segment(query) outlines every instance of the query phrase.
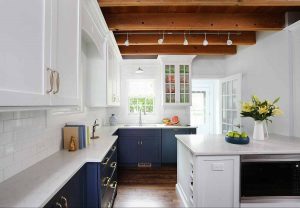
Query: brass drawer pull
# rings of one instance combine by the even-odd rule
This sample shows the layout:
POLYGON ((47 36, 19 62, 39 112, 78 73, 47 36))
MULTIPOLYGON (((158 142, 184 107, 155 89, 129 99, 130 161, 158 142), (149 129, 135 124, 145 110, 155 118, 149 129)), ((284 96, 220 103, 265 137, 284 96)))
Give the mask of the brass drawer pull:
POLYGON ((115 189, 116 189, 117 185, 117 182, 115 180, 114 182, 110 184, 110 188, 115 189))
POLYGON ((68 201, 66 197, 62 196, 61 197, 62 202, 63 200, 64 208, 68 208, 68 201))
POLYGON ((56 202, 55 206, 56 204, 56 207, 61 208, 62 208, 62 205, 60 203, 56 202))
POLYGON ((111 177, 105 177, 103 181, 103 186, 107 187, 109 184, 111 179, 109 178, 111 177), (106 184, 105 182, 106 180, 106 184))
POLYGON ((105 161, 101 163, 104 165, 108 165, 107 164, 110 158, 106 157, 104 160, 105 161))
POLYGON ((112 168, 116 168, 117 164, 117 162, 112 162, 110 166, 112 168))
POLYGON ((116 150, 116 146, 114 146, 110 149, 114 152, 116 150))

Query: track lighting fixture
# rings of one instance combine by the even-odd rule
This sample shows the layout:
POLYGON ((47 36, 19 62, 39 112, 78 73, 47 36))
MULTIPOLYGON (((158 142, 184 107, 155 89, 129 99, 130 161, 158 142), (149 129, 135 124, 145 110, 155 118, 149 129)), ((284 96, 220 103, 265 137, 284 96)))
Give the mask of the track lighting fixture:
POLYGON ((206 32, 205 34, 204 32, 205 38, 203 42, 203 46, 207 46, 209 43, 206 36, 206 32))
POLYGON ((230 38, 230 33, 228 33, 227 45, 229 46, 233 44, 233 42, 230 38))
POLYGON ((164 31, 163 34, 162 38, 158 39, 158 43, 159 45, 163 44, 164 40, 164 31))
POLYGON ((129 36, 127 32, 127 38, 125 42, 124 41, 125 46, 129 46, 130 45, 129 40, 129 36))
POLYGON ((183 45, 187 46, 188 45, 189 45, 188 41, 186 37, 186 34, 184 32, 184 40, 183 45))

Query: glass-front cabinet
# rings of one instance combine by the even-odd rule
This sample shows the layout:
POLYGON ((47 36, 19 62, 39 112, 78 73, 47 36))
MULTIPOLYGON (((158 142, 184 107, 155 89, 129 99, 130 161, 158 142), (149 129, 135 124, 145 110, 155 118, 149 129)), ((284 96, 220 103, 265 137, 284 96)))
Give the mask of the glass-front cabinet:
POLYGON ((163 62, 162 66, 163 68, 163 105, 191 105, 191 64, 192 58, 188 61, 184 60, 181 63, 181 57, 177 57, 179 58, 174 58, 174 61, 170 61, 170 60, 163 62))

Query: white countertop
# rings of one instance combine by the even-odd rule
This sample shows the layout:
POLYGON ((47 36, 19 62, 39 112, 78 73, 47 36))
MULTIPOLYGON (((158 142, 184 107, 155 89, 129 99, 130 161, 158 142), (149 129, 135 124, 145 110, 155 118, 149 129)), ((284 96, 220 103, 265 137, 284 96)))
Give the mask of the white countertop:
POLYGON ((0 207, 42 207, 58 192, 79 169, 87 162, 101 162, 106 154, 117 138, 117 136, 112 136, 114 132, 119 129, 128 129, 145 128, 149 129, 170 128, 197 128, 190 126, 168 126, 161 124, 144 124, 143 126, 135 125, 129 125, 105 126, 98 129, 96 133, 101 138, 94 140, 92 140, 90 145, 86 148, 75 152, 70 152, 66 150, 62 150, 41 161, 16 175, 1 183, 0 184, 0 207))
POLYGON ((90 145, 86 148, 75 152, 70 152, 66 150, 62 150, 43 160, 0 184, 0 207, 42 207, 58 192, 79 169, 87 162, 101 162, 104 157, 118 137, 112 135, 119 127, 100 127, 97 133, 101 138, 94 140, 92 140, 90 145))
POLYGON ((224 135, 176 135, 177 140, 182 143, 195 155, 235 155, 258 154, 300 154, 300 138, 293 137, 289 137, 277 135, 271 135, 263 141, 254 140, 250 138, 250 143, 246 145, 239 145, 227 143, 224 135))
POLYGON ((118 127, 120 129, 130 129, 134 128, 151 129, 178 129, 182 128, 186 129, 191 128, 197 128, 196 126, 182 125, 177 126, 175 125, 156 124, 141 124, 143 125, 135 124, 119 124, 118 127))

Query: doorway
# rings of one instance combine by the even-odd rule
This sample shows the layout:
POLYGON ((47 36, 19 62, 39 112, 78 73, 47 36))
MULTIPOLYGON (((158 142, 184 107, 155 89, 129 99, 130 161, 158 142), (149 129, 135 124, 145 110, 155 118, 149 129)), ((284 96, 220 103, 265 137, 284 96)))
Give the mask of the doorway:
POLYGON ((218 89, 218 80, 198 79, 192 79, 192 105, 190 109, 190 124, 197 127, 197 134, 211 134, 218 133, 217 124, 217 117, 216 119, 218 104, 218 96, 219 98, 218 89))

